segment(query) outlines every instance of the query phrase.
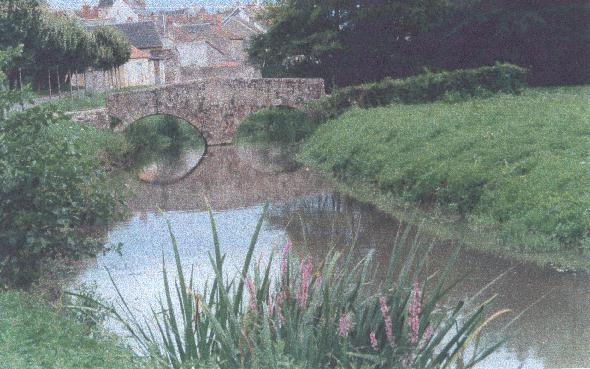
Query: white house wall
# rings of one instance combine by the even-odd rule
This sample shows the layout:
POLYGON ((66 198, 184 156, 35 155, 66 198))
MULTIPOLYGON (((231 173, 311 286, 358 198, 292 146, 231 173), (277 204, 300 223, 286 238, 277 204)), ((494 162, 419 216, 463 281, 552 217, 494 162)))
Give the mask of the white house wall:
POLYGON ((105 10, 104 18, 111 18, 117 23, 138 22, 139 18, 138 14, 134 12, 132 8, 122 0, 116 0, 113 5, 105 10))

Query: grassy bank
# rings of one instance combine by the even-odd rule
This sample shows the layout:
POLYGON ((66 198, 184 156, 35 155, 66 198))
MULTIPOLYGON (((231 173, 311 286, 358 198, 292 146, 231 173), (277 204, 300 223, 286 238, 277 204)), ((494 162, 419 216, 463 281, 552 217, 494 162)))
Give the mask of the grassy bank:
POLYGON ((130 350, 121 346, 119 341, 114 338, 105 336, 99 337, 85 326, 71 319, 64 316, 48 305, 38 302, 38 298, 22 292, 0 292, 0 367, 5 368, 54 369, 70 368, 87 369, 126 369, 142 367, 138 360, 130 350))
POLYGON ((503 95, 454 103, 440 102, 425 104, 400 105, 364 110, 357 108, 321 126, 307 142, 299 156, 302 161, 334 177, 357 197, 371 202, 396 215, 411 205, 429 221, 430 229, 448 238, 462 238, 471 246, 543 264, 550 263, 569 268, 590 270, 589 262, 583 255, 590 247, 590 196, 588 192, 590 173, 588 169, 590 140, 590 89, 585 87, 546 89, 528 89, 521 96, 503 95))

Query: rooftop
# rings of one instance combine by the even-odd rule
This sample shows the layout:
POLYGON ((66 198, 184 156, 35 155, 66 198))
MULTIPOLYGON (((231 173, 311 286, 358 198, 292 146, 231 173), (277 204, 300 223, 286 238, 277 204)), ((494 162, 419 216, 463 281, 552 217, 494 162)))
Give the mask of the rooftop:
POLYGON ((151 21, 147 21, 143 22, 139 22, 116 24, 112 25, 117 29, 124 34, 132 45, 139 49, 162 48, 163 46, 162 42, 158 34, 155 24, 151 21))

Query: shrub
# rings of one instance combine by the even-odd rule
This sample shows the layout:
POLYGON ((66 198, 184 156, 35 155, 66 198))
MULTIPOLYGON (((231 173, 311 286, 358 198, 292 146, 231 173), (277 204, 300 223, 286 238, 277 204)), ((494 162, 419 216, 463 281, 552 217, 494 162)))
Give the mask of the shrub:
POLYGON ((447 72, 433 73, 429 72, 404 79, 394 79, 386 78, 381 82, 349 87, 338 90, 330 96, 317 102, 310 104, 308 108, 312 122, 320 123, 339 115, 349 108, 354 105, 365 108, 388 105, 395 102, 404 103, 425 103, 443 99, 451 95, 455 98, 479 97, 499 92, 512 93, 519 93, 525 84, 527 70, 514 65, 497 63, 493 66, 447 72))
POLYGON ((40 265, 45 258, 60 257, 75 257, 94 252, 100 247, 100 243, 89 235, 89 228, 104 225, 116 216, 116 208, 119 198, 110 187, 98 160, 88 150, 87 143, 73 131, 62 128, 69 121, 63 116, 50 108, 35 108, 0 120, 0 281, 4 285, 27 286, 38 277, 40 265))
POLYGON ((280 268, 273 268, 273 254, 265 268, 250 272, 250 264, 266 211, 266 206, 252 238, 241 273, 232 279, 227 280, 214 218, 210 211, 214 250, 211 262, 216 274, 213 283, 195 287, 193 274, 185 274, 174 236, 169 225, 175 261, 175 282, 171 282, 165 259, 162 271, 164 295, 150 317, 140 316, 131 310, 119 292, 121 309, 108 308, 113 316, 123 325, 147 355, 154 355, 174 368, 198 367, 204 363, 225 368, 334 368, 422 368, 471 367, 491 353, 497 346, 482 347, 478 346, 481 330, 492 318, 485 320, 486 302, 467 311, 470 302, 461 302, 448 311, 439 304, 448 292, 448 279, 459 250, 437 278, 428 278, 425 269, 429 247, 409 238, 410 227, 400 234, 392 253, 383 283, 375 283, 375 270, 370 254, 360 263, 353 262, 353 252, 347 255, 332 252, 319 264, 314 265, 310 259, 295 261, 288 242, 281 254, 280 268), (468 345, 472 351, 468 360, 463 361, 463 352, 468 345), (407 259, 400 256, 410 247, 407 259), (278 270, 274 282, 271 270, 278 270))
POLYGON ((313 132, 311 123, 306 113, 301 111, 282 107, 275 107, 262 110, 252 114, 240 125, 236 134, 236 141, 245 140, 256 143, 278 143, 283 144, 299 142, 313 132))

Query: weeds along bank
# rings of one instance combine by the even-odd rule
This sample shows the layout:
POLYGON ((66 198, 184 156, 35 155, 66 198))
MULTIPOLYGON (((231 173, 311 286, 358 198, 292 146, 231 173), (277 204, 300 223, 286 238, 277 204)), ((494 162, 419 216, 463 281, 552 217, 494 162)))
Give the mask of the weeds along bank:
POLYGON ((21 292, 12 291, 0 293, 0 360, 2 368, 23 368, 56 369, 69 368, 122 369, 157 368, 157 366, 142 365, 142 360, 133 355, 131 350, 122 347, 120 341, 105 334, 101 334, 87 324, 82 324, 71 311, 64 311, 60 313, 46 304, 41 302, 38 297, 21 292))
MULTIPOLYGON (((314 133, 300 141, 299 160, 338 180, 344 190, 397 216, 410 212, 426 221, 426 228, 444 239, 462 239, 470 246, 507 256, 566 268, 588 270, 587 253, 590 246, 590 196, 587 190, 590 183, 589 159, 590 135, 590 87, 576 87, 525 89, 522 70, 513 66, 498 65, 484 69, 425 75, 404 80, 387 80, 382 83, 345 89, 311 107, 311 114, 300 122, 314 133)), ((267 123, 260 119, 255 123, 270 127, 269 132, 287 129, 290 125, 281 126, 279 121, 265 116, 267 123)), ((258 137, 274 138, 260 130, 258 137)))
POLYGON ((504 95, 455 103, 439 103, 394 106, 364 110, 356 108, 320 127, 304 146, 300 155, 301 160, 333 176, 346 185, 364 192, 376 191, 372 201, 391 210, 392 205, 417 204, 432 214, 440 210, 438 218, 455 217, 472 243, 509 256, 514 255, 543 263, 552 262, 568 267, 588 268, 575 254, 587 252, 590 245, 590 208, 588 159, 590 110, 588 104, 590 89, 581 87, 527 90, 520 96, 504 95))

